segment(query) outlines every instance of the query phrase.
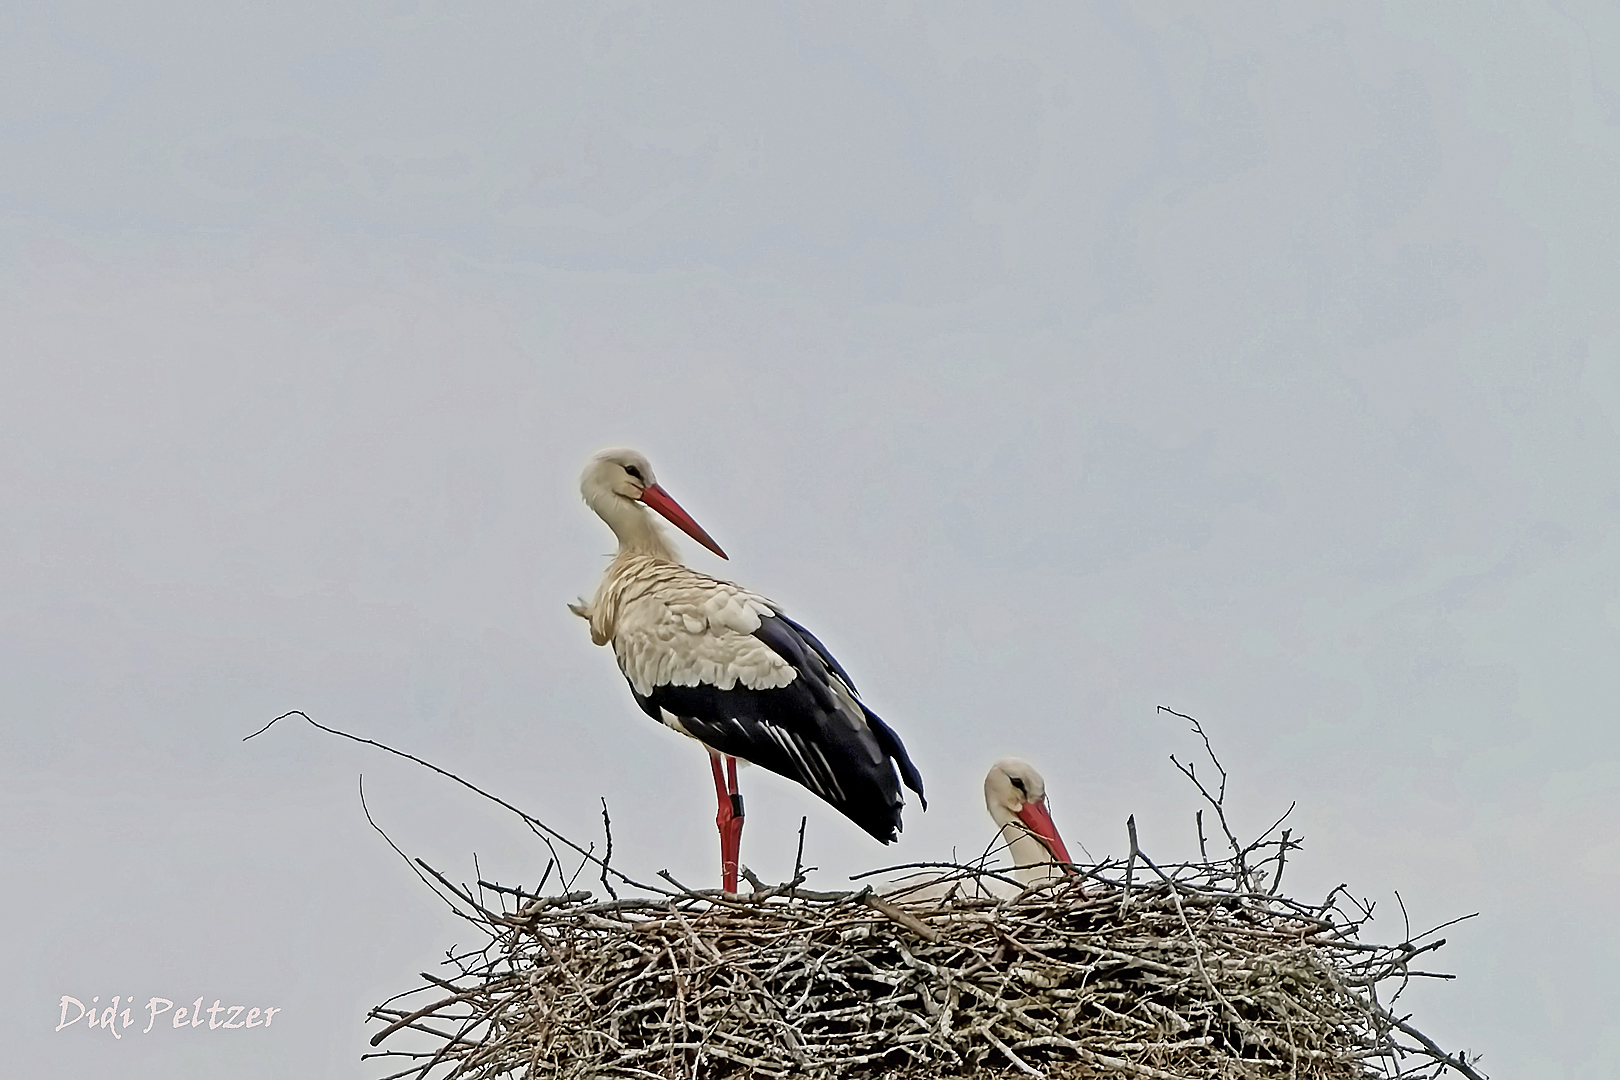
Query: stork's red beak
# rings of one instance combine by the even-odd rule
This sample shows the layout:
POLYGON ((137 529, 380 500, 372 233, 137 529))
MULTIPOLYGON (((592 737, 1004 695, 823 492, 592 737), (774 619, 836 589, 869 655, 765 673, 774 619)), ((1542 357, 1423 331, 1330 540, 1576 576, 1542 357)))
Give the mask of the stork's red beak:
POLYGON ((642 493, 641 501, 700 544, 724 560, 728 558, 721 548, 691 516, 657 484, 646 486, 642 493))
POLYGON ((1056 861, 1063 864, 1068 864, 1072 861, 1061 838, 1058 833, 1043 798, 1040 802, 1027 802, 1016 814, 1022 821, 1042 842, 1048 849, 1056 861))

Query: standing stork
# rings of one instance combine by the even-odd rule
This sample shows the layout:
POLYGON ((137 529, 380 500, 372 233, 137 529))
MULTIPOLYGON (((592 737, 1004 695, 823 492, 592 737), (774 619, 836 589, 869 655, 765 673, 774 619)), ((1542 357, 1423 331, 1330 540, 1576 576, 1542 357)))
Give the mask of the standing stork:
POLYGON ((610 644, 638 705, 652 718, 708 747, 717 794, 723 888, 735 893, 744 813, 736 775, 737 760, 752 762, 801 784, 886 845, 898 837, 903 801, 900 778, 926 808, 921 779, 897 735, 861 701, 849 676, 817 638, 764 597, 685 567, 649 508, 724 560, 727 556, 706 532, 658 485, 646 457, 630 449, 608 449, 591 457, 580 480, 583 499, 613 530, 620 546, 593 599, 568 606, 589 622, 593 644, 610 644))

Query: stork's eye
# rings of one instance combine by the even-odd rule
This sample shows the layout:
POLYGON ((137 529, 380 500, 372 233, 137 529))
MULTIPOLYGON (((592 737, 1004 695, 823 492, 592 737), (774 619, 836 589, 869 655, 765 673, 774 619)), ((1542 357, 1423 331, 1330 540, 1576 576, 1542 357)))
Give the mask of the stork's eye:
POLYGON ((1013 777, 1009 779, 1011 783, 1019 792, 1027 795, 1027 791, 1024 779, 1013 777))
POLYGON ((638 466, 632 465, 625 465, 625 470, 629 475, 638 481, 644 482, 644 479, 638 466))

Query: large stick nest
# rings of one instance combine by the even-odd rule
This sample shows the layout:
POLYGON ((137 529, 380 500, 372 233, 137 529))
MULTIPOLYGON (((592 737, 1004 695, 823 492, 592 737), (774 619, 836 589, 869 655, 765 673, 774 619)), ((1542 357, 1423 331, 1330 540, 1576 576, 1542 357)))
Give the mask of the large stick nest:
POLYGON ((967 1074, 986 1066, 1013 1067, 1030 1075, 1184 1078, 1437 1075, 1448 1065, 1473 1076, 1472 1068, 1441 1053, 1380 1003, 1377 987, 1414 976, 1411 960, 1439 944, 1368 945, 1355 939, 1362 913, 1346 914, 1340 894, 1314 905, 1232 885, 1229 863, 1150 867, 1150 880, 1129 884, 1118 863, 1081 867, 1084 876, 1003 899, 974 896, 987 872, 970 866, 948 872, 963 887, 950 899, 908 902, 859 891, 828 895, 785 886, 736 897, 710 892, 594 902, 584 891, 529 901, 506 912, 484 910, 490 949, 460 959, 461 977, 422 987, 431 1003, 378 1007, 389 1034, 408 1028, 430 1033, 439 1045, 402 1052, 417 1063, 395 1076, 499 1077, 877 1076, 967 1074))
POLYGON ((1420 958, 1445 944, 1432 929, 1387 946, 1360 940, 1373 907, 1339 887, 1318 903, 1289 898, 1281 889, 1285 860, 1300 844, 1279 821, 1252 844, 1239 843, 1223 809, 1226 776, 1205 739, 1204 748, 1221 781, 1212 792, 1189 765, 1175 762, 1212 808, 1224 854, 1211 858, 1199 813, 1200 861, 1159 865, 1141 849, 1131 820, 1128 858, 1075 866, 1069 877, 1026 887, 980 862, 889 868, 925 872, 926 888, 821 892, 804 889, 804 874, 771 888, 747 873, 752 893, 690 890, 661 873, 668 887, 636 882, 611 865, 612 836, 605 809, 606 854, 580 846, 514 807, 554 856, 538 886, 457 885, 418 859, 423 879, 486 937, 480 948, 450 955, 443 973, 373 1009, 375 1057, 409 1065, 388 1078, 488 1080, 500 1078, 938 1077, 996 1072, 1058 1077, 1241 1078, 1483 1077, 1464 1053, 1447 1054, 1397 1009, 1412 978, 1451 978, 1419 969, 1420 958), (586 869, 599 876, 606 898, 576 887, 586 869), (567 862, 576 869, 543 896, 552 871, 567 862))

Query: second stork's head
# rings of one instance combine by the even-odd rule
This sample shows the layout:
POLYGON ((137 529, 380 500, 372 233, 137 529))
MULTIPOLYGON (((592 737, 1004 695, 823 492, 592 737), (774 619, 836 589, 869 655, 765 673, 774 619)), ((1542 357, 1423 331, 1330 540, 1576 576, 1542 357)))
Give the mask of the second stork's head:
POLYGON ((1059 877, 1059 866, 1072 861, 1049 813, 1044 780, 1031 764, 1016 758, 1005 758, 995 763, 986 776, 984 788, 987 809, 1008 843, 1017 879, 1027 882, 1059 877))
POLYGON ((697 542, 723 559, 727 556, 709 535, 658 485, 649 461, 637 451, 623 448, 601 450, 588 461, 581 478, 581 492, 585 501, 612 529, 620 543, 620 551, 652 555, 676 561, 673 552, 644 508, 650 508, 697 542))

